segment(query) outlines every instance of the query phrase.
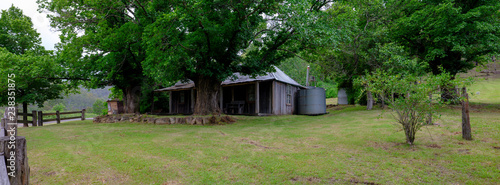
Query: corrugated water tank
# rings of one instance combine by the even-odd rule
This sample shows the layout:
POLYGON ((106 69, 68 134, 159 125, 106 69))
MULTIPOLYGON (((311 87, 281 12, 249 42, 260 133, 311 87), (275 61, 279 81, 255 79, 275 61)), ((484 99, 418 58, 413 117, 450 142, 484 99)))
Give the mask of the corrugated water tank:
POLYGON ((303 89, 299 91, 298 104, 298 114, 309 115, 317 115, 326 114, 326 102, 325 89, 317 87, 308 87, 307 89, 303 89))

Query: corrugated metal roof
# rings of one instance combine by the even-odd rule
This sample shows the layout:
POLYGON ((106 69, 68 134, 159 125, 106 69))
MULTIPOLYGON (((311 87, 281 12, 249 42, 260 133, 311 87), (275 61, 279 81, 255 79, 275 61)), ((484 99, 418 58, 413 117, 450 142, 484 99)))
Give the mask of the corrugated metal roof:
MULTIPOLYGON (((274 80, 289 84, 300 87, 304 88, 305 87, 301 85, 291 78, 278 68, 275 66, 275 72, 269 72, 265 75, 261 76, 261 75, 257 76, 254 78, 248 75, 242 75, 239 73, 234 73, 235 79, 231 79, 231 77, 222 82, 222 86, 235 84, 242 83, 252 82, 257 81, 261 81, 274 80)), ((188 82, 183 82, 179 81, 174 85, 170 87, 155 90, 156 92, 165 91, 185 90, 190 89, 194 87, 194 85, 193 81, 189 80, 188 82)))

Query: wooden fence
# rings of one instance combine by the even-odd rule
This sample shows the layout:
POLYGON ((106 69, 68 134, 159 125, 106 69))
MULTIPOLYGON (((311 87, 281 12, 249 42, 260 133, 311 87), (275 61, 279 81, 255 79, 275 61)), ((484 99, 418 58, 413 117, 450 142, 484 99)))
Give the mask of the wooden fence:
POLYGON ((32 123, 32 126, 43 126, 43 123, 46 122, 51 121, 55 121, 59 124, 61 120, 63 120, 81 118, 81 120, 85 120, 85 109, 80 110, 82 111, 62 112, 57 111, 54 113, 44 113, 41 111, 32 111, 32 113, 25 113, 17 112, 17 115, 23 117, 23 119, 19 120, 18 119, 18 123, 23 123, 25 126, 29 124, 27 123, 32 123), (60 118, 62 117, 60 116, 65 114, 81 114, 80 116, 76 116, 70 117, 60 118), (48 119, 44 119, 43 117, 45 116, 56 116, 56 118, 48 119), (27 119, 29 118, 27 117, 32 117, 31 121, 27 119))

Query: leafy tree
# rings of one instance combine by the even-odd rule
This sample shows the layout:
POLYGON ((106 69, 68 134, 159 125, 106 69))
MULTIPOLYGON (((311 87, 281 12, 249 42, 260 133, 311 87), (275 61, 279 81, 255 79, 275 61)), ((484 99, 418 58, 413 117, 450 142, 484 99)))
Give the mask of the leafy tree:
POLYGON ((106 112, 107 114, 107 102, 103 101, 99 99, 97 99, 94 103, 92 107, 93 111, 94 114, 99 115, 103 115, 103 112, 106 112))
POLYGON ((162 8, 161 2, 145 0, 123 1, 95 0, 82 1, 76 0, 39 0, 39 9, 54 12, 49 15, 53 27, 62 30, 61 43, 57 47, 61 62, 68 70, 66 77, 73 80, 74 87, 82 83, 89 88, 101 88, 108 85, 112 85, 123 92, 125 112, 131 113, 139 111, 141 90, 145 78, 141 64, 145 58, 145 50, 142 45, 142 36, 144 28, 153 21, 154 15, 149 12, 149 8, 162 8))
MULTIPOLYGON (((7 82, 8 74, 14 74, 16 88, 15 92, 16 102, 23 104, 23 111, 26 112, 28 104, 36 104, 41 107, 46 100, 61 98, 62 93, 71 91, 66 84, 66 82, 59 78, 63 70, 55 61, 51 52, 45 50, 40 44, 40 40, 39 35, 34 28, 30 18, 22 14, 21 10, 13 6, 6 10, 2 10, 0 21, 0 75, 0 93, 7 94, 8 89, 7 82)), ((7 96, 0 96, 0 105, 7 105, 7 96)))
MULTIPOLYGON (((381 46, 385 43, 389 42, 386 37, 387 31, 387 26, 386 28, 388 13, 391 9, 384 5, 388 2, 379 0, 356 0, 352 1, 346 1, 335 4, 328 12, 331 16, 331 21, 336 21, 339 19, 351 24, 342 24, 342 29, 344 29, 346 34, 341 37, 337 45, 323 48, 307 57, 315 59, 325 73, 336 81, 339 88, 343 88, 347 90, 348 98, 350 104, 354 104, 357 97, 363 96, 362 89, 353 86, 353 81, 363 75, 368 71, 373 71, 381 66, 382 62, 378 57, 381 46)), ((366 100, 360 100, 360 104, 366 100)))
POLYGON ((66 106, 64 104, 60 103, 56 105, 51 109, 54 111, 60 111, 60 112, 65 110, 66 108, 66 106))
POLYGON ((397 6, 402 8, 392 14, 393 23, 390 24, 390 32, 389 37, 403 46, 421 62, 427 63, 433 74, 441 74, 440 66, 445 71, 450 73, 453 77, 460 72, 466 72, 474 67, 475 62, 480 64, 486 61, 483 57, 491 53, 498 53, 500 50, 500 11, 500 1, 496 0, 473 1, 461 0, 432 0, 428 1, 410 0, 393 2, 390 6, 397 6))
POLYGON ((285 72, 289 76, 293 79, 300 84, 305 85, 306 80, 307 66, 310 66, 309 78, 314 77, 315 81, 310 81, 310 86, 315 86, 320 87, 325 89, 327 98, 333 98, 337 97, 337 88, 335 82, 331 81, 323 72, 320 66, 315 63, 311 63, 297 57, 293 57, 284 61, 279 64, 278 68, 285 72))
POLYGON ((325 11, 332 2, 327 0, 302 0, 280 1, 267 0, 259 1, 250 1, 193 0, 189 1, 170 1, 168 8, 161 9, 155 8, 157 17, 154 23, 147 26, 142 42, 147 46, 147 58, 143 64, 146 74, 165 84, 169 82, 186 79, 192 80, 197 88, 197 99, 195 103, 194 113, 203 115, 219 111, 218 100, 222 81, 232 76, 234 72, 256 75, 273 70, 273 66, 307 48, 334 42, 337 30, 328 19, 325 11))
POLYGON ((33 28, 33 24, 30 17, 23 14, 22 10, 12 5, 8 10, 2 10, 0 20, 0 47, 6 48, 8 52, 18 55, 24 54, 28 51, 32 51, 40 49, 41 40, 39 36, 40 34, 33 28))

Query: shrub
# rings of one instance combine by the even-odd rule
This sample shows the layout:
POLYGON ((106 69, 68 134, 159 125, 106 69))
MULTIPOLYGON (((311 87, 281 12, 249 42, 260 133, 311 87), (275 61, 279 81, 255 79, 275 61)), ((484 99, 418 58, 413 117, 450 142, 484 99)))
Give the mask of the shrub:
POLYGON ((106 112, 107 115, 107 102, 103 101, 99 99, 97 99, 94 103, 92 109, 94 114, 99 115, 106 115, 102 113, 106 112))
POLYGON ((450 81, 451 77, 448 73, 443 73, 440 75, 432 75, 418 76, 410 74, 404 75, 391 75, 382 71, 378 70, 371 75, 367 75, 357 83, 368 88, 367 89, 374 93, 387 95, 386 99, 392 111, 394 117, 397 122, 402 128, 405 133, 407 143, 411 145, 414 143, 416 133, 426 122, 429 115, 436 112, 435 108, 431 103, 431 101, 428 96, 431 92, 436 91, 440 85, 448 83, 457 83, 450 81))
POLYGON ((60 111, 60 112, 65 110, 66 108, 67 107, 63 104, 61 103, 57 103, 59 104, 54 105, 52 109, 52 110, 56 111, 60 111))

